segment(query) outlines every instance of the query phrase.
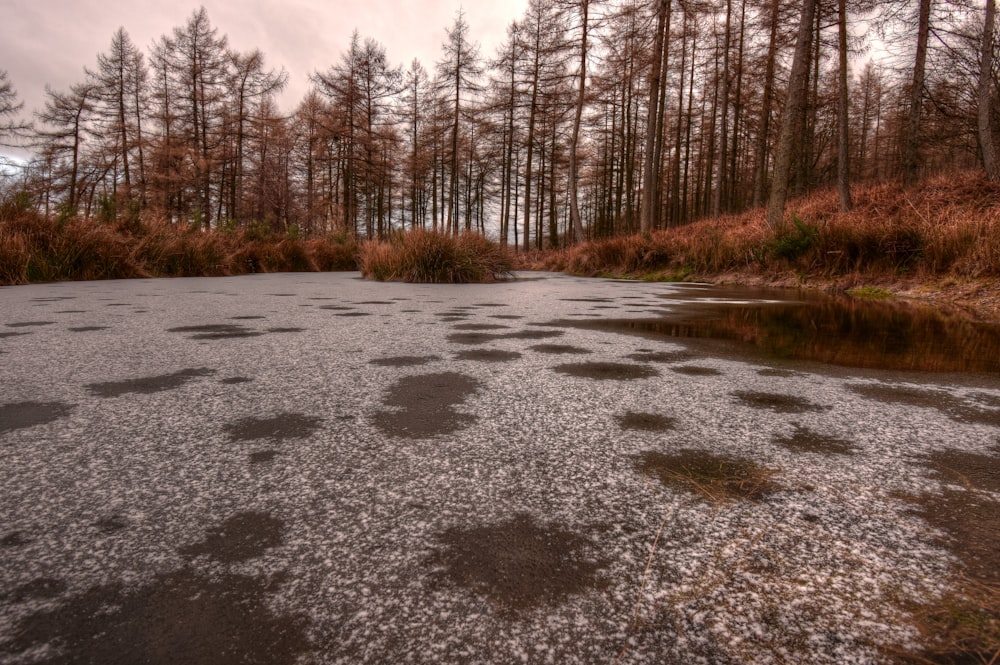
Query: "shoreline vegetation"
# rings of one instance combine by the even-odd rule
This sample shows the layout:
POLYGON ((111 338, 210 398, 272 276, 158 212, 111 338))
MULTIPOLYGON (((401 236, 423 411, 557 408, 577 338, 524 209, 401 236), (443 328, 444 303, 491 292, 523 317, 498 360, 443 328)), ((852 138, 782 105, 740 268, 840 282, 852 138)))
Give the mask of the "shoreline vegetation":
POLYGON ((576 275, 662 281, 702 281, 711 283, 804 287, 846 292, 860 298, 898 298, 963 309, 976 319, 1000 322, 1000 185, 974 172, 932 177, 909 189, 892 182, 855 187, 853 211, 839 212, 836 190, 819 191, 790 202, 783 226, 768 227, 764 208, 647 233, 592 240, 568 247, 516 253, 477 234, 450 236, 421 229, 395 233, 387 239, 364 241, 348 233, 309 238, 301 238, 294 227, 278 234, 265 224, 229 225, 204 230, 195 225, 126 216, 108 220, 44 217, 31 209, 30 199, 13 193, 0 203, 0 285, 55 281, 180 276, 215 276, 253 273, 358 270, 371 279, 429 282, 490 282, 504 279, 516 270, 547 270, 576 275))

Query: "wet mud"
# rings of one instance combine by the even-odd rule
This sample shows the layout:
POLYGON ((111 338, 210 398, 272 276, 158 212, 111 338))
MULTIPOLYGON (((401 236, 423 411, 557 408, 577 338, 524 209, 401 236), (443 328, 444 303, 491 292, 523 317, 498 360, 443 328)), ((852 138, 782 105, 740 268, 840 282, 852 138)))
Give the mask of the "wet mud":
POLYGON ((87 384, 86 388, 92 394, 104 398, 110 398, 119 397, 126 394, 149 394, 177 389, 196 378, 214 375, 217 371, 207 368, 196 368, 182 370, 169 374, 118 381, 87 384))
POLYGON ((441 547, 427 562, 437 571, 439 581, 467 589, 483 597, 505 614, 516 614, 547 606, 556 606, 572 596, 586 593, 606 586, 598 575, 606 563, 592 557, 593 543, 585 536, 566 529, 560 525, 536 522, 529 514, 520 514, 505 522, 468 528, 451 528, 437 536, 441 547))
POLYGON ((406 438, 421 438, 454 432, 477 420, 474 416, 457 411, 455 407, 464 403, 466 399, 480 391, 480 383, 473 377, 453 372, 431 374, 403 377, 389 389, 383 403, 392 410, 377 411, 373 416, 373 423, 386 434, 406 438))

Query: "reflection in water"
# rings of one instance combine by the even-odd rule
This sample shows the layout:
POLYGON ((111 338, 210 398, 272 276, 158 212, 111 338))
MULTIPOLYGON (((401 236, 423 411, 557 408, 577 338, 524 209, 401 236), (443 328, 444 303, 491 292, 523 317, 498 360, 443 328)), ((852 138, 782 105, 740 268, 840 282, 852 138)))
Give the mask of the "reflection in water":
MULTIPOLYGON (((750 345, 760 353, 773 358, 815 361, 843 366, 904 371, 966 372, 1000 374, 1000 326, 975 322, 954 314, 897 303, 862 301, 844 297, 810 298, 806 301, 753 303, 744 294, 738 304, 726 304, 718 301, 685 303, 662 318, 653 319, 580 321, 562 322, 568 325, 661 337, 724 339, 750 345)), ((730 288, 725 295, 735 296, 730 288)))

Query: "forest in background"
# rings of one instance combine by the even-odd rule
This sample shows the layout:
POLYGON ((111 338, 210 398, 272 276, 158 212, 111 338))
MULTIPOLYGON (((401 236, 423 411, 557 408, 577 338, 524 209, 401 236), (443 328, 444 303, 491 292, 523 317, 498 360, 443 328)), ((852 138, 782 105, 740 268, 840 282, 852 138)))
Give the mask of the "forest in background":
POLYGON ((29 147, 34 158, 3 177, 4 196, 29 196, 31 208, 49 218, 140 219, 232 230, 256 229, 311 237, 338 234, 380 239, 396 229, 477 230, 515 248, 539 249, 672 227, 767 205, 770 225, 780 225, 786 198, 838 185, 842 209, 849 209, 851 183, 902 182, 973 167, 997 178, 994 131, 1000 121, 994 2, 830 0, 531 0, 524 15, 508 27, 507 40, 492 54, 480 54, 461 12, 456 15, 437 63, 393 66, 379 41, 355 33, 327 70, 312 72, 313 88, 290 114, 278 108, 274 99, 287 80, 286 71, 269 68, 261 51, 236 52, 202 7, 143 53, 122 27, 70 90, 46 90, 46 104, 31 121, 20 116, 15 83, 0 77, 0 143, 29 147))

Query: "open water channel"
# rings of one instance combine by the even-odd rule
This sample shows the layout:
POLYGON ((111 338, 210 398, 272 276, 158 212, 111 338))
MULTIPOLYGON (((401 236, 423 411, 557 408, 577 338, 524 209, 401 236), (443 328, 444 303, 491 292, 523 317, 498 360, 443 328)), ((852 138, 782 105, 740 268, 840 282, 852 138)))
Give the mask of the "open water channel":
POLYGON ((363 282, 355 272, 31 285, 0 290, 0 663, 861 663, 890 662, 922 646, 913 608, 946 599, 960 579, 1000 583, 1000 328, 929 310, 788 292, 597 280, 534 272, 494 285, 412 285, 363 282))

